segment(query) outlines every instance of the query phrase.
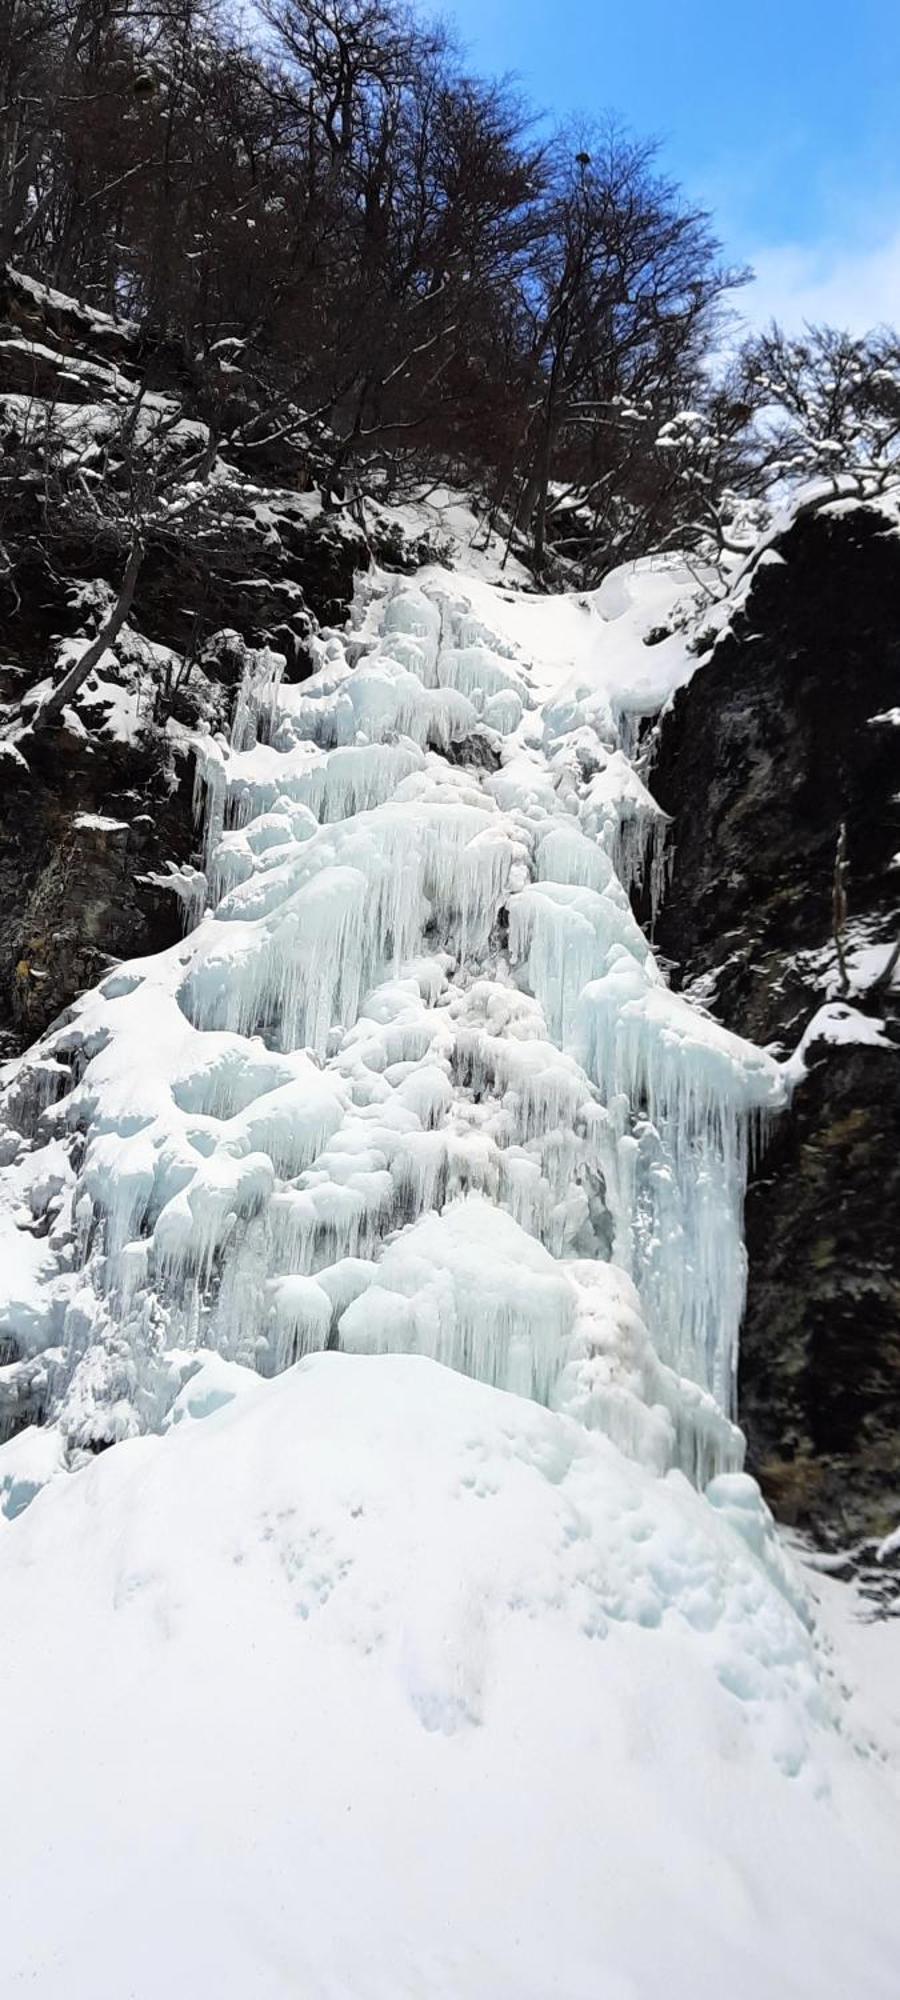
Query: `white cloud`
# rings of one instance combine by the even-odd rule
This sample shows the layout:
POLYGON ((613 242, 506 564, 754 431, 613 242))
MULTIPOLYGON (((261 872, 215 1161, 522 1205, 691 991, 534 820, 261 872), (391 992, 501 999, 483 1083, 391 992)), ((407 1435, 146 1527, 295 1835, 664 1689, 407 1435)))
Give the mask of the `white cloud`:
POLYGON ((760 247, 747 258, 756 275, 756 282, 739 296, 738 307, 751 325, 761 325, 776 317, 790 331, 799 330, 803 322, 827 323, 859 333, 883 324, 900 326, 900 228, 895 228, 875 242, 842 241, 816 245, 783 244, 760 247))

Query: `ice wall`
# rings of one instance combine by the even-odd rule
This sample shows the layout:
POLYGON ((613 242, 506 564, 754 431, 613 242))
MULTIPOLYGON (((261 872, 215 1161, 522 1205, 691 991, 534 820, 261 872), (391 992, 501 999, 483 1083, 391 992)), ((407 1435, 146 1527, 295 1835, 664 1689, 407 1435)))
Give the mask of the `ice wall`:
POLYGON ((353 632, 323 641, 319 671, 300 687, 283 687, 277 655, 250 654, 230 740, 198 745, 198 795, 205 817, 206 908, 188 937, 166 954, 118 968, 8 1076, 0 1159, 0 1229, 13 1249, 0 1282, 0 1420, 11 1430, 36 1417, 58 1423, 68 1456, 161 1422, 201 1349, 273 1374, 317 1348, 416 1352, 579 1417, 658 1469, 677 1463, 699 1481, 740 1462, 741 1440, 732 1423, 734 1366, 744 1278, 740 1207, 752 1132, 781 1101, 778 1066, 670 993, 626 893, 646 872, 660 888, 663 818, 616 739, 609 705, 589 683, 548 699, 523 652, 475 616, 461 588, 376 577, 359 602, 353 632))

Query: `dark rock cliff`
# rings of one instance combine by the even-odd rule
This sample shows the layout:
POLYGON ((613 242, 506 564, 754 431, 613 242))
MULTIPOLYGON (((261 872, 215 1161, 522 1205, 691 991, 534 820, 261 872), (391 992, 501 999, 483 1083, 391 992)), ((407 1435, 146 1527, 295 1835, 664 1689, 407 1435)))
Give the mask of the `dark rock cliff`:
POLYGON ((675 962, 675 982, 692 986, 726 1025, 788 1055, 826 1002, 832 1010, 813 1030, 790 1110, 777 1125, 747 1198, 749 1288, 742 1343, 740 1406, 751 1462, 780 1518, 809 1529, 827 1544, 847 1546, 879 1537, 895 1525, 900 1507, 900 1087, 897 986, 884 979, 896 935, 900 734, 889 713, 900 702, 900 537, 894 524, 872 509, 844 505, 799 517, 758 567, 746 603, 663 721, 652 780, 655 796, 675 820, 671 890, 656 931, 659 948, 675 962), (842 979, 834 933, 835 856, 841 823, 846 826, 847 914, 838 928, 848 974, 842 979))
POLYGON ((190 759, 173 754, 164 736, 148 731, 134 744, 87 738, 59 728, 31 747, 27 765, 3 757, 0 764, 0 1056, 15 1052, 35 1039, 75 996, 102 977, 111 959, 156 951, 173 943, 182 931, 181 906, 159 877, 168 861, 187 859, 195 842, 190 759))

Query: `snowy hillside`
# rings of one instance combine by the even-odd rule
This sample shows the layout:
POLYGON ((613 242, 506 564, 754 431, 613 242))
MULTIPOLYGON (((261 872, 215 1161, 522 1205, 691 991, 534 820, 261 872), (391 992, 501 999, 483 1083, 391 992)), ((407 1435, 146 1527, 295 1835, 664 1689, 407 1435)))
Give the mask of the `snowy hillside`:
POLYGON ((897 1991, 896 1802, 873 1755, 840 1732, 839 1705, 743 1479, 719 1480, 708 1504, 678 1474, 662 1481, 574 1422, 415 1358, 327 1354, 269 1383, 211 1362, 182 1395, 167 1436, 130 1441, 38 1500, 0 1539, 3 1683, 18 1730, 5 1749, 5 1793, 14 1822, 3 1869, 4 1991, 55 2000, 145 2000, 213 1993, 223 2000, 407 2000, 584 2000, 782 1996, 782 2000, 888 2000, 897 1991))
POLYGON ((11 1438, 0 1450, 0 1570, 12 1705, 26 1723, 10 1784, 19 1806, 3 1927, 20 1989, 50 1996, 315 1995, 324 2000, 583 2000, 775 1993, 807 2000, 894 1994, 899 1950, 897 1777, 868 1741, 743 1461, 733 1390, 745 1275, 741 1206, 750 1148, 788 1096, 783 1067, 671 991, 629 900, 638 885, 651 908, 664 885, 666 824, 634 762, 638 726, 690 672, 683 639, 656 635, 684 579, 670 566, 615 573, 592 597, 533 600, 481 567, 366 579, 349 630, 316 639, 318 672, 288 687, 277 654, 249 651, 231 734, 196 745, 206 867, 181 881, 193 927, 171 951, 119 966, 7 1073, 0 1155, 0 1402, 11 1438))

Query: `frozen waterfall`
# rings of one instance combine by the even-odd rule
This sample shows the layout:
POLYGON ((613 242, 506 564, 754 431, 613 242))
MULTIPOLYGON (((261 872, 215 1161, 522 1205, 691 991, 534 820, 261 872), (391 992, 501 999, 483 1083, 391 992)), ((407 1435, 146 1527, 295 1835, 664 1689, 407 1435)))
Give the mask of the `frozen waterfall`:
POLYGON ((653 1468, 681 1467, 700 1483, 741 1463, 732 1397, 744 1278, 741 1209, 749 1146, 783 1094, 779 1066, 670 992, 628 900, 634 882, 662 883, 663 818, 623 749, 610 705, 586 679, 547 694, 524 651, 486 626, 459 589, 426 575, 418 584, 378 575, 364 587, 351 632, 321 640, 319 670, 301 686, 283 686, 277 655, 250 655, 231 737, 198 745, 198 795, 205 818, 206 908, 183 941, 164 954, 117 968, 8 1073, 0 1148, 8 1261, 0 1289, 0 1418, 6 1434, 38 1419, 51 1424, 60 1460, 161 1423, 204 1351, 274 1374, 315 1349, 418 1353, 577 1417, 653 1468))

